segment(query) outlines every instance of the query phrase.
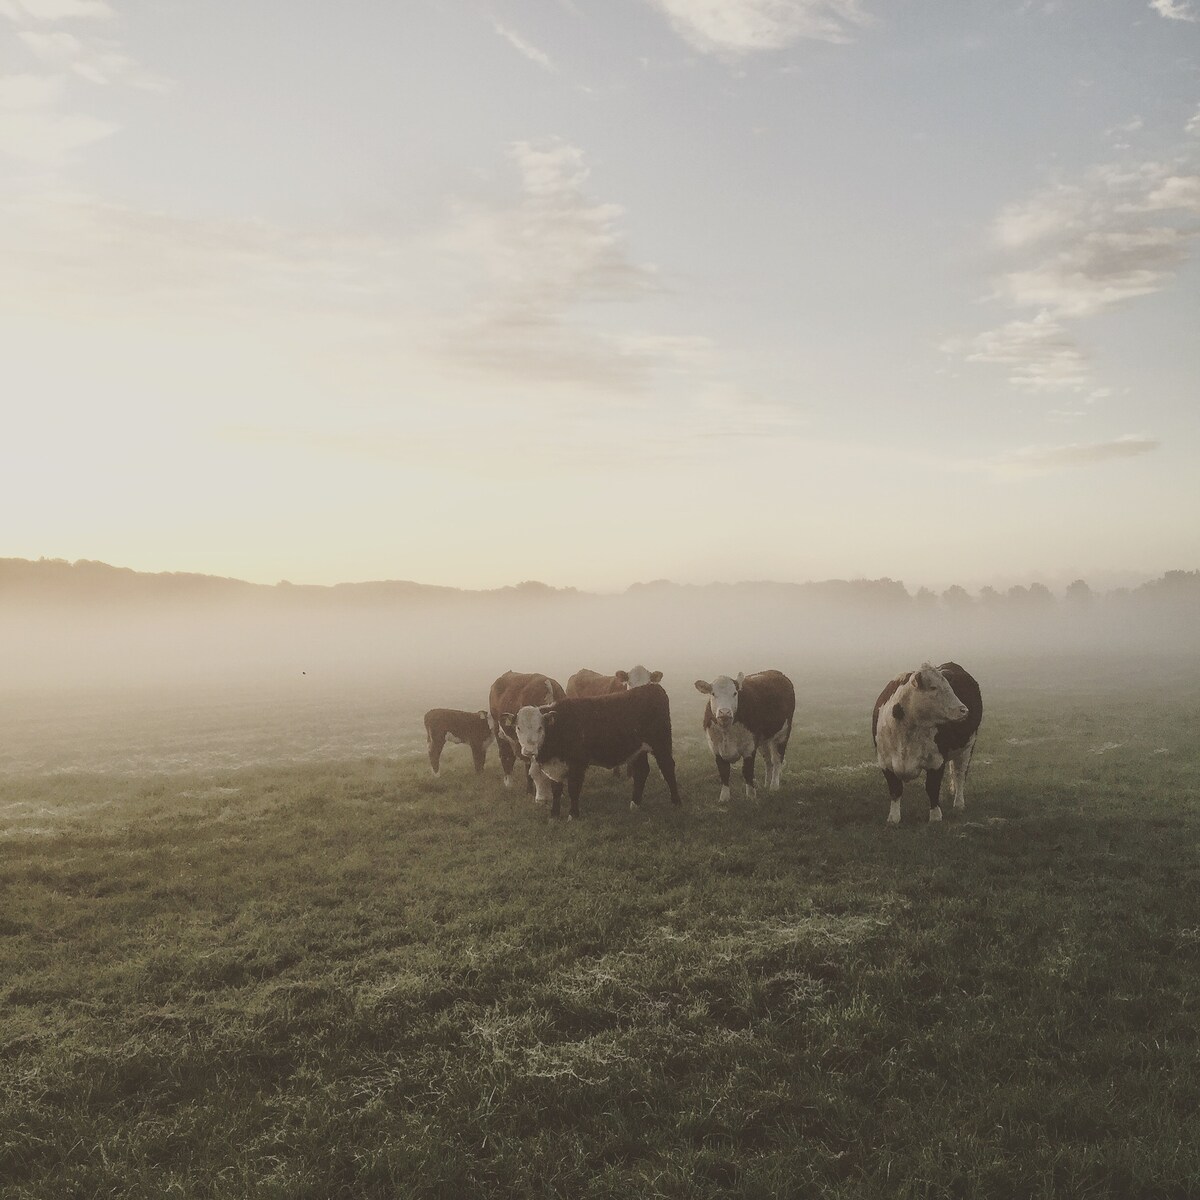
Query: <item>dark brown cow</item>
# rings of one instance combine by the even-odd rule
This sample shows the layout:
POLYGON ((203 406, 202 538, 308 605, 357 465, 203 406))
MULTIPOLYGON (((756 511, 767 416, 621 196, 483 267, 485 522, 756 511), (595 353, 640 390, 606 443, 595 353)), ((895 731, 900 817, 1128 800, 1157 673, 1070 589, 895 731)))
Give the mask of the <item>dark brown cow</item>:
MULTIPOLYGON (((612 675, 606 675, 584 668, 572 675, 567 681, 566 694, 567 698, 592 697, 613 694, 651 683, 659 683, 664 675, 661 671, 650 671, 639 664, 629 671, 619 670, 612 675)), ((614 778, 622 778, 623 766, 615 766, 612 771, 614 778)))
POLYGON ((795 707, 795 692, 791 680, 779 671, 769 670, 747 676, 740 673, 736 678, 718 676, 711 683, 701 680, 695 682, 696 689, 709 697, 703 719, 703 727, 714 756, 722 786, 718 803, 727 803, 730 797, 730 765, 740 757, 747 798, 753 800, 757 795, 754 779, 756 755, 760 747, 764 748, 766 763, 766 785, 771 792, 779 788, 795 707))
POLYGON ((441 708, 428 710, 424 717, 430 765, 435 778, 440 774, 440 761, 445 743, 466 744, 471 748, 476 774, 482 774, 485 766, 487 747, 493 736, 493 729, 489 714, 486 710, 474 712, 441 708))
POLYGON ((673 755, 669 699, 660 684, 652 683, 603 696, 568 698, 548 706, 531 705, 500 715, 501 724, 532 760, 539 799, 545 800, 545 780, 560 789, 553 796, 552 814, 558 816, 562 783, 566 781, 572 819, 579 815, 579 798, 588 766, 613 767, 627 764, 633 783, 631 807, 639 806, 649 772, 648 755, 653 754, 670 792, 672 804, 680 805, 673 755))
MULTIPOLYGON (((548 704, 564 698, 566 693, 557 681, 541 673, 520 673, 509 671, 494 681, 489 694, 489 706, 506 787, 512 786, 512 773, 521 748, 517 739, 506 734, 501 727, 500 716, 505 712, 515 713, 524 706, 548 704)), ((534 791, 534 781, 529 777, 527 784, 529 792, 534 791)))
POLYGON ((572 675, 568 680, 565 693, 568 698, 589 697, 612 694, 650 683, 660 683, 664 674, 660 671, 652 672, 639 664, 628 671, 620 670, 612 675, 606 675, 584 668, 572 675))
POLYGON ((965 783, 983 712, 981 693, 977 681, 959 665, 950 661, 934 669, 928 662, 915 672, 907 672, 891 680, 876 700, 872 715, 872 736, 891 799, 888 824, 898 824, 901 818, 901 799, 904 782, 914 780, 924 771, 931 821, 941 820, 940 791, 944 773, 949 769, 949 782, 956 811, 965 808, 965 783))

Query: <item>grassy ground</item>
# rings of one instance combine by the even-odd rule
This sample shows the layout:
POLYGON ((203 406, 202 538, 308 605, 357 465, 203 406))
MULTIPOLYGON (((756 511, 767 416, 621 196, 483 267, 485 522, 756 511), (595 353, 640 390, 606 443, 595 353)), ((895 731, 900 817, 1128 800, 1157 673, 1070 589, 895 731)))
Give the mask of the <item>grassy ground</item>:
POLYGON ((885 829, 886 789, 872 764, 861 696, 832 692, 802 707, 781 794, 721 811, 691 709, 676 712, 684 810, 669 809, 661 779, 652 773, 643 813, 628 812, 625 784, 590 773, 580 823, 551 822, 522 795, 501 789, 494 754, 480 786, 462 749, 447 751, 441 780, 430 778, 415 730, 396 756, 162 773, 12 771, 0 777, 0 1195, 9 1198, 612 1196, 1056 1197, 1200 1195, 1200 747, 1200 687, 1181 672, 1169 685, 1121 673, 1043 687, 1012 681, 991 692, 965 813, 929 827, 918 787, 899 830, 885 829))

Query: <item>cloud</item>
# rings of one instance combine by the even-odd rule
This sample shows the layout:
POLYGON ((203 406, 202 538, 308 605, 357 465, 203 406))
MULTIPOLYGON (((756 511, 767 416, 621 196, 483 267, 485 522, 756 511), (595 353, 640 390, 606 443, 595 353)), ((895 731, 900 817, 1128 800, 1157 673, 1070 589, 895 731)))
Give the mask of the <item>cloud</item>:
POLYGON ((1200 135, 1200 107, 1198 107, 1196 112, 1188 121, 1185 127, 1185 132, 1190 135, 1200 135))
POLYGON ((583 306, 635 301, 660 289, 655 268, 633 261, 620 226, 623 210, 618 204, 595 202, 587 193, 589 170, 580 149, 558 138, 540 142, 517 142, 509 149, 520 175, 520 193, 514 205, 460 208, 440 243, 455 262, 456 272, 467 271, 475 276, 467 316, 447 335, 443 352, 455 362, 488 370, 550 379, 632 384, 657 359, 671 359, 681 344, 623 337, 582 319, 583 306))
POLYGON ((1139 435, 1130 434, 1106 441, 1049 446, 1032 446, 988 460, 988 465, 1000 473, 1010 475, 1046 474, 1069 468, 1084 467, 1115 460, 1135 457, 1155 451, 1161 443, 1157 440, 1139 435))
POLYGON ((1149 7, 1161 16, 1168 19, 1195 22, 1197 18, 1190 6, 1185 0, 1150 0, 1149 7))
POLYGON ((1186 152, 1174 160, 1131 164, 1107 163, 1093 167, 1075 182, 1057 183, 1003 209, 992 227, 997 246, 1012 265, 997 277, 991 299, 1028 314, 975 337, 945 343, 944 350, 975 362, 1004 364, 1013 368, 1008 378, 1014 386, 1033 392, 1080 391, 1091 383, 1087 361, 1068 325, 1118 308, 1165 288, 1181 268, 1200 229, 1193 218, 1200 214, 1200 173, 1189 170, 1186 152))
POLYGON ((850 41, 855 31, 871 21, 858 0, 651 0, 652 4, 666 15, 675 31, 691 46, 702 53, 732 56, 782 49, 799 40, 806 39, 838 43, 850 41))
POLYGON ((1034 393, 1083 390, 1088 384, 1090 373, 1086 358, 1060 321, 1044 312, 1027 321, 1013 321, 998 329, 986 332, 969 339, 949 343, 943 348, 948 352, 962 356, 966 361, 1001 364, 1010 367, 1009 382, 1022 390, 1034 393))
POLYGON ((552 73, 557 73, 557 68, 548 55, 499 22, 494 20, 493 25, 495 32, 505 40, 522 55, 535 64, 552 73))

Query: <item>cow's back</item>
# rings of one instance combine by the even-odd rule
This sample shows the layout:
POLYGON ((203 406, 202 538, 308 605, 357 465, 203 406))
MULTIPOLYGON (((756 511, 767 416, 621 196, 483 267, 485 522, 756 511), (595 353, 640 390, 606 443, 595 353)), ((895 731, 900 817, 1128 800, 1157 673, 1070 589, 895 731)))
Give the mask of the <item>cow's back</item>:
POLYGON ((567 698, 597 697, 625 691, 624 685, 618 682, 615 677, 583 668, 572 675, 568 680, 565 694, 567 698))
POLYGON ((565 698, 554 706, 556 720, 553 741, 548 743, 554 755, 595 765, 614 766, 626 761, 644 745, 669 753, 671 748, 671 727, 669 697, 660 684, 648 684, 634 689, 625 689, 602 696, 565 698))
POLYGON ((746 676, 739 691, 735 722, 741 724, 756 735, 769 737, 779 732, 793 717, 795 708, 795 687, 787 676, 776 670, 768 670, 746 676))
POLYGON ((498 678, 493 684, 489 694, 489 708, 495 720, 504 712, 516 713, 522 707, 529 705, 538 706, 565 698, 565 692, 557 681, 541 673, 521 673, 510 671, 498 678))

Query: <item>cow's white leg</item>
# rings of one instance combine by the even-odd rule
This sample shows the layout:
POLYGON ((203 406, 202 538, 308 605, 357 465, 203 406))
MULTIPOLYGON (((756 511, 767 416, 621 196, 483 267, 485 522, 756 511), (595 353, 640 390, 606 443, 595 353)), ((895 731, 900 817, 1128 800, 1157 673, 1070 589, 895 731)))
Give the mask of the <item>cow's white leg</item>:
POLYGON ((940 805, 929 808, 929 821, 934 822, 941 821, 943 817, 942 811, 940 805))
POLYGON ((535 785, 535 792, 534 799, 536 803, 544 804, 551 802, 553 796, 551 788, 551 779, 541 768, 537 761, 532 761, 529 768, 529 773, 535 785))
POLYGON ((505 788, 511 788, 513 784, 513 779, 511 773, 503 775, 503 783, 505 788))
POLYGON ((718 801, 719 804, 728 804, 730 800, 730 788, 728 784, 723 784, 720 791, 718 801))
POLYGON ((968 743, 952 760, 954 788, 954 809, 959 810, 965 809, 965 786, 976 737, 972 737, 968 743))
POLYGON ((901 805, 899 799, 891 800, 887 823, 890 825, 898 825, 901 820, 901 805))

